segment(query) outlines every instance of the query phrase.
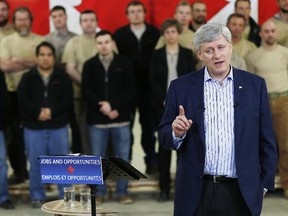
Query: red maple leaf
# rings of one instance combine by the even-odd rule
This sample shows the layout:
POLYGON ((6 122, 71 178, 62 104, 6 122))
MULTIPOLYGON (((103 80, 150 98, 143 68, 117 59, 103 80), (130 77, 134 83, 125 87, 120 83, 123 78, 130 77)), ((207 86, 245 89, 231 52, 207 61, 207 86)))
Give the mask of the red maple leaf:
MULTIPOLYGON (((104 0, 106 1, 100 0, 82 0, 81 4, 75 7, 80 13, 85 10, 89 9, 95 11, 97 15, 99 23, 98 24, 101 29, 107 29, 113 32, 118 28, 123 25, 128 23, 125 12, 126 6, 131 0, 104 0)), ((141 2, 143 2, 148 9, 148 4, 146 3, 150 0, 145 0, 141 2)))
MULTIPOLYGON (((211 19, 213 17, 226 6, 229 2, 225 0, 216 0, 218 1, 212 0, 204 0, 202 1, 206 4, 207 10, 207 20, 211 19)), ((193 2, 196 0, 191 1, 193 2)))
POLYGON ((67 170, 71 175, 73 173, 75 169, 70 165, 67 169, 67 170))
MULTIPOLYGON (((78 6, 74 7, 80 12, 84 11, 82 10, 90 9, 95 11, 98 17, 99 21, 99 27, 103 29, 108 29, 112 31, 112 32, 119 27, 128 23, 125 13, 126 7, 131 0, 121 0, 123 1, 115 0, 104 0, 106 1, 98 0, 92 0, 94 1, 86 0, 82 0, 82 3, 78 6), (113 18, 110 16, 113 15, 113 18)), ((142 0, 141 2, 144 4, 147 10, 146 19, 147 22, 159 27, 164 20, 174 15, 176 5, 179 3, 179 0, 142 0)), ((225 0, 217 0, 219 1, 211 0, 203 0, 207 6, 207 18, 208 20, 216 14, 229 3, 225 0)), ((190 0, 189 3, 196 1, 194 0, 190 0)))
POLYGON ((258 10, 259 24, 261 25, 268 19, 274 16, 279 10, 279 8, 276 2, 277 1, 265 0, 259 0, 258 3, 258 10))

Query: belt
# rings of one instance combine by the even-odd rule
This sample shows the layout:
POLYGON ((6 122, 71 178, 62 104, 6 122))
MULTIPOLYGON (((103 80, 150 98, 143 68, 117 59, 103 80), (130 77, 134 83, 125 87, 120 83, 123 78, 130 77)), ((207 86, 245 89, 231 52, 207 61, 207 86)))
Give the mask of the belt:
POLYGON ((212 181, 214 183, 224 183, 233 182, 237 182, 237 178, 233 178, 222 176, 216 176, 204 174, 203 177, 203 179, 210 181, 212 181))
POLYGON ((288 91, 283 91, 285 92, 275 93, 270 93, 268 94, 270 99, 274 99, 278 98, 282 96, 288 96, 288 91))

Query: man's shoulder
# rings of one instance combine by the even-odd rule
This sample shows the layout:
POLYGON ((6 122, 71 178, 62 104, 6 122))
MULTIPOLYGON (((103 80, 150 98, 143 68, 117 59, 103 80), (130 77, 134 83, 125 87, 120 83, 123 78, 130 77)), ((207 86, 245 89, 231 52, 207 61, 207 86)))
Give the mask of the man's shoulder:
POLYGON ((78 44, 82 41, 84 40, 84 36, 82 35, 76 35, 72 37, 68 40, 67 45, 70 46, 68 45, 72 46, 76 44, 78 44))
POLYGON ((256 45, 252 42, 244 38, 242 38, 243 45, 248 47, 255 48, 256 48, 256 45))
POLYGON ((250 52, 249 53, 247 56, 247 58, 250 58, 257 57, 262 54, 264 53, 262 52, 266 52, 265 51, 262 46, 258 47, 257 47, 250 52))
POLYGON ((159 30, 154 26, 150 24, 147 24, 146 22, 146 31, 150 31, 155 33, 159 33, 159 30))
POLYGON ((193 51, 192 50, 187 48, 180 45, 179 48, 180 48, 180 52, 182 52, 186 54, 192 54, 193 56, 193 51))
POLYGON ((130 64, 131 62, 131 60, 127 57, 123 55, 114 53, 114 57, 115 61, 123 64, 130 64))
POLYGON ((283 52, 287 53, 288 52, 288 48, 282 45, 278 44, 277 45, 277 49, 283 52))
POLYGON ((15 39, 16 38, 18 33, 16 32, 13 33, 4 37, 2 40, 3 41, 7 42, 15 39))
POLYGON ((195 84, 193 83, 197 83, 202 80, 203 82, 204 78, 204 68, 200 68, 202 69, 196 71, 187 73, 188 74, 183 75, 176 79, 171 82, 173 82, 177 85, 181 86, 195 84))
POLYGON ((29 80, 33 77, 37 75, 38 75, 38 71, 36 66, 33 67, 25 73, 22 75, 22 80, 25 81, 29 80))
POLYGON ((45 38, 41 35, 31 32, 28 37, 34 40, 37 39, 44 40, 45 38))
POLYGON ((130 26, 129 25, 126 25, 122 26, 117 29, 116 30, 114 34, 114 35, 118 36, 116 35, 122 35, 127 33, 131 31, 130 28, 130 26))

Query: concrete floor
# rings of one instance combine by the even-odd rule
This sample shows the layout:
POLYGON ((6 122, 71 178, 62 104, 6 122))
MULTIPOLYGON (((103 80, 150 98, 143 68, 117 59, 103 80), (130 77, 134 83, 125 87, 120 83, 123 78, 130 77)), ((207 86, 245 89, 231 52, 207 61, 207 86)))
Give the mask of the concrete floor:
MULTIPOLYGON (((173 201, 162 203, 156 201, 157 194, 152 192, 147 193, 145 192, 138 192, 131 194, 135 201, 132 205, 124 205, 112 200, 113 201, 108 201, 99 206, 108 209, 117 210, 121 216, 142 216, 146 215, 153 216, 169 216, 173 215, 173 201)), ((265 196, 262 216, 287 216, 288 208, 288 200, 283 198, 283 194, 281 190, 276 191, 265 196)), ((41 215, 46 216, 51 215, 44 212, 40 209, 31 209, 28 202, 19 202, 19 200, 16 204, 16 210, 0 210, 0 216, 39 216, 41 215)))

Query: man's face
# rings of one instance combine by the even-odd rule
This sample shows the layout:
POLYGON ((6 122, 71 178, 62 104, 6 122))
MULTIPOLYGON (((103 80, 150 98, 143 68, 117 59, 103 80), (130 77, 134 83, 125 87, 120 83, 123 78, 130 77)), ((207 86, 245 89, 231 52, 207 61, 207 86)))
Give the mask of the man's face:
POLYGON ((261 27, 260 36, 262 40, 263 43, 267 45, 271 46, 277 43, 277 29, 274 23, 270 22, 265 22, 261 27))
POLYGON ((112 54, 113 50, 114 42, 111 37, 111 36, 107 34, 108 35, 102 35, 97 37, 96 40, 96 47, 97 49, 99 54, 103 56, 107 56, 111 54, 112 54))
POLYGON ((178 21, 181 26, 184 26, 189 25, 190 22, 192 18, 191 13, 191 7, 189 5, 185 6, 181 6, 180 4, 176 10, 175 15, 174 13, 174 18, 178 21))
POLYGON ((18 32, 20 36, 27 36, 30 32, 31 27, 31 23, 28 12, 24 11, 18 11, 17 13, 16 11, 15 18, 14 27, 17 32, 18 32))
POLYGON ((55 56, 54 58, 53 53, 50 47, 49 47, 44 46, 40 47, 38 56, 37 57, 37 67, 40 69, 45 70, 49 70, 53 68, 55 64, 55 56))
POLYGON ((248 22, 250 16, 251 10, 251 8, 249 2, 243 1, 239 1, 239 3, 238 1, 235 9, 235 13, 238 13, 244 15, 247 22, 248 22))
POLYGON ((239 17, 232 17, 227 25, 227 26, 231 32, 233 38, 238 39, 240 39, 242 36, 243 31, 244 33, 245 27, 245 20, 239 17))
POLYGON ((178 43, 179 34, 175 26, 170 26, 172 27, 167 28, 164 32, 163 36, 165 40, 166 44, 173 44, 178 43))
POLYGON ((288 13, 288 0, 278 0, 277 3, 280 9, 283 13, 288 13))
POLYGON ((8 22, 8 12, 9 14, 8 8, 6 4, 2 2, 0 2, 0 27, 4 27, 8 22))
POLYGON ((205 43, 201 44, 200 48, 197 52, 199 59, 207 66, 208 70, 212 77, 226 76, 229 72, 232 52, 232 45, 221 35, 218 39, 212 42, 205 43))
POLYGON ((127 8, 127 19, 128 19, 130 24, 136 25, 143 24, 145 19, 145 14, 144 9, 142 5, 132 5, 127 8))
POLYGON ((193 22, 195 22, 197 24, 201 25, 206 23, 206 15, 207 17, 206 5, 202 3, 195 3, 192 8, 192 18, 193 22))
POLYGON ((81 17, 81 24, 80 22, 82 29, 83 33, 86 34, 91 34, 96 33, 97 23, 96 15, 93 13, 89 13, 87 14, 82 14, 81 17))
POLYGON ((63 10, 56 10, 51 13, 51 17, 55 28, 57 29, 61 29, 65 27, 66 27, 67 15, 65 14, 63 10))

